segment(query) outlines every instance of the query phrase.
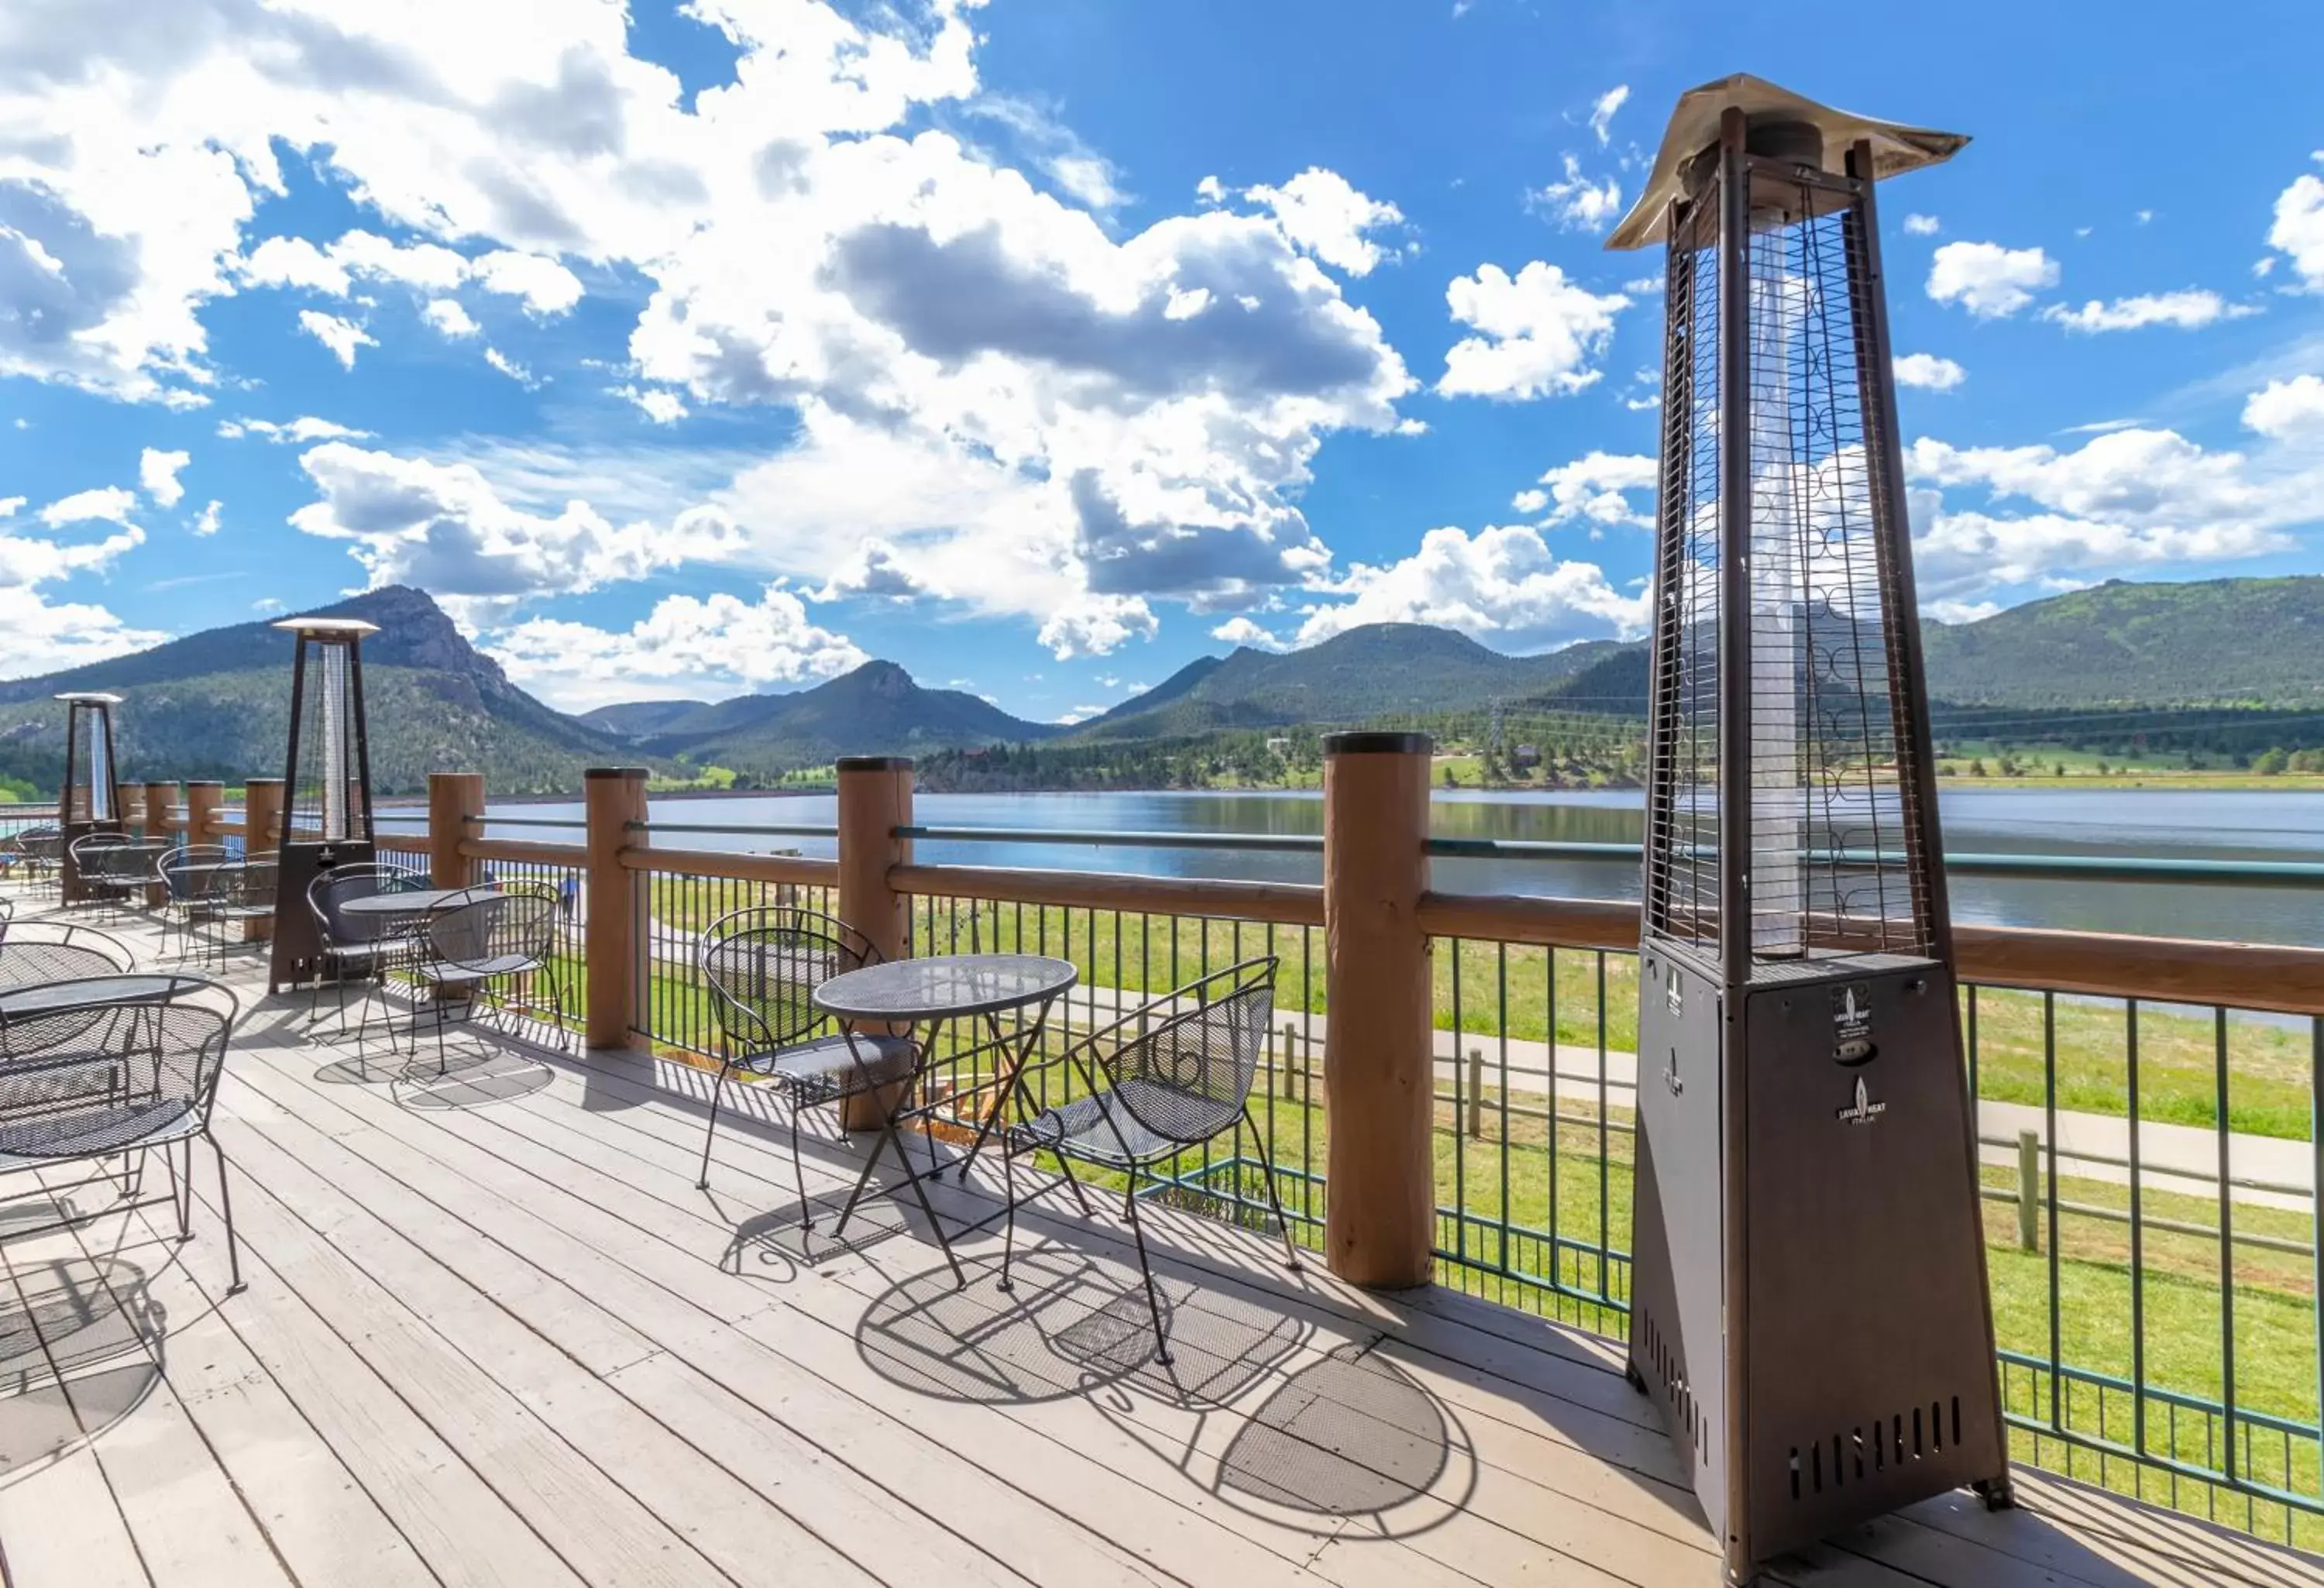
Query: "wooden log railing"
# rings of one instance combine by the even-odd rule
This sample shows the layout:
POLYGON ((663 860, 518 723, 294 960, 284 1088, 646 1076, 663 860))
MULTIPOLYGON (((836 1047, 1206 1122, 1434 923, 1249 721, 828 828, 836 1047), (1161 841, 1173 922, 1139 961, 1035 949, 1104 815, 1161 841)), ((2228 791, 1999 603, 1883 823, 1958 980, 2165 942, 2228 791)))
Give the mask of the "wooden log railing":
MULTIPOLYGON (((591 1046, 649 1045, 652 1020, 642 987, 650 972, 651 888, 673 878, 814 891, 879 927, 886 952, 902 952, 910 941, 907 902, 917 898, 1063 909, 1118 917, 1199 919, 1268 928, 1320 929, 1327 978, 1335 965, 1351 974, 1331 984, 1333 1032, 1345 1031, 1345 1052, 1324 1057, 1326 1102, 1366 1188, 1335 1204, 1366 1226, 1341 1247, 1326 1244, 1343 1272, 1393 1283, 1426 1270, 1427 1221, 1405 1217, 1425 1177, 1425 1157, 1381 1143, 1419 1140, 1433 1087, 1415 1082, 1439 1056, 1424 1027, 1434 1018, 1424 1003, 1416 1018, 1411 993, 1364 1016, 1359 1006, 1383 985, 1421 988, 1407 974, 1449 940, 1624 955, 1638 945, 1639 910, 1633 901, 1534 896, 1461 894, 1426 888, 1425 833, 1386 786, 1359 792, 1395 755, 1326 780, 1326 876, 1339 878, 1348 903, 1337 915, 1325 886, 922 863, 900 830, 911 826, 909 763, 887 758, 851 762, 842 772, 836 859, 653 845, 641 773, 593 779, 586 830, 578 842, 538 842, 492 834, 482 778, 440 773, 431 780, 427 832, 380 836, 383 850, 427 855, 439 885, 475 881, 486 864, 558 868, 578 873, 588 899, 583 949, 592 992, 587 1028, 591 1046), (1368 941, 1369 928, 1384 909, 1409 908, 1409 936, 1368 941), (1356 1122, 1403 1110, 1389 1135, 1371 1140, 1356 1122), (1417 876, 1407 908, 1381 900, 1417 876), (1333 871, 1328 862, 1337 841, 1343 859, 1364 866, 1333 871), (1385 857, 1417 871, 1379 871, 1385 857)), ((1962 925, 1955 929, 1960 978, 1968 984, 2324 1018, 2324 947, 2212 942, 2061 930, 1962 925)), ((223 789, 200 781, 138 789, 142 819, 158 808, 169 831, 223 836, 243 825, 222 814, 223 789)))

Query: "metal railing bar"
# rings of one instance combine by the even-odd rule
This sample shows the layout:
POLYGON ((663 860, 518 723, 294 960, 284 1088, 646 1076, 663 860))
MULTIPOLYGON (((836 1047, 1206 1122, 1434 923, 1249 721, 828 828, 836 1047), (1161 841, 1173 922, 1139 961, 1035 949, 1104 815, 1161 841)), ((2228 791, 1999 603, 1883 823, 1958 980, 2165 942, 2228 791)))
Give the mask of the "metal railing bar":
POLYGON ((838 828, 832 825, 796 824, 702 824, 667 822, 649 819, 626 821, 623 825, 626 830, 634 832, 710 835, 800 836, 836 839, 838 828))
MULTIPOLYGON (((2212 860, 2163 857, 2046 854, 1967 852, 1944 855, 1945 868, 1960 874, 2122 881, 2182 881, 2308 887, 2324 886, 2324 863, 2266 860, 2212 860)), ((1111 847, 1194 849, 1290 854, 1323 852, 1322 835, 1142 830, 1063 829, 914 824, 890 829, 896 837, 936 841, 1111 847)), ((1639 844, 1433 836, 1425 845, 1431 856, 1639 863, 1643 852, 1639 844)), ((1903 864, 1904 856, 1878 850, 1809 851, 1805 858, 1811 864, 1903 864)), ((835 835, 833 826, 688 827, 650 823, 652 830, 835 835)))

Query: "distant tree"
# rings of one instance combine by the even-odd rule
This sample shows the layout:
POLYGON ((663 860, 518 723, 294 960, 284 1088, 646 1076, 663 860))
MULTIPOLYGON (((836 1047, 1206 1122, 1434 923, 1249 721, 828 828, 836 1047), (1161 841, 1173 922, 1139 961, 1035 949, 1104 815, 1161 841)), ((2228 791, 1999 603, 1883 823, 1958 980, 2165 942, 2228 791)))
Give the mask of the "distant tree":
POLYGON ((2287 771, 2290 763, 2290 753, 2280 745, 2271 748, 2254 759, 2251 769, 2257 774, 2266 776, 2281 775, 2287 771))
POLYGON ((1983 778, 1987 776, 1987 770, 1985 763, 1981 758, 1972 758, 1969 765, 1969 775, 1975 778, 1983 778))

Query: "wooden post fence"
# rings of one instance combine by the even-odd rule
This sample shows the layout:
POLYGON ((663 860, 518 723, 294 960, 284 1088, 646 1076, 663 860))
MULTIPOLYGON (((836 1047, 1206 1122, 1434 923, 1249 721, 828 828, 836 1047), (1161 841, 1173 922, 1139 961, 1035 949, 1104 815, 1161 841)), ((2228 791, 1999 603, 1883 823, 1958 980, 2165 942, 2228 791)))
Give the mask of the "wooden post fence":
POLYGON ((1332 1272, 1355 1284, 1388 1288, 1416 1287, 1430 1279, 1434 1233, 1433 1015, 1429 946, 1418 913, 1429 881, 1426 849, 1432 740, 1421 734, 1344 732, 1324 738, 1324 914, 1329 1018, 1324 1062, 1328 1144, 1325 1254, 1332 1272))
MULTIPOLYGON (((884 959, 903 958, 910 944, 908 898, 893 888, 889 876, 892 867, 911 863, 911 842, 893 836, 895 828, 913 822, 913 762, 904 757, 859 756, 837 760, 837 898, 839 918, 862 934, 884 959)), ((856 1131, 877 1130, 893 1101, 886 1093, 852 1096, 844 1106, 844 1126, 856 1131)))
POLYGON ((486 795, 482 774, 439 772, 430 774, 429 788, 429 881, 437 888, 460 888, 473 885, 476 879, 476 863, 460 852, 463 840, 475 835, 470 818, 483 817, 486 795))
POLYGON ((214 780, 196 780, 186 783, 186 815, 185 839, 189 845, 217 842, 217 826, 224 797, 224 784, 214 780))
POLYGON ((279 778, 252 778, 246 780, 244 803, 244 849, 246 855, 259 855, 277 853, 281 843, 284 816, 284 780, 279 778))
POLYGON ((649 835, 630 830, 629 823, 648 818, 647 772, 643 768, 591 769, 585 772, 586 1001, 584 1045, 592 1049, 622 1048, 635 1045, 634 1029, 642 1023, 641 1002, 650 992, 640 983, 638 944, 639 915, 631 872, 621 865, 621 850, 633 843, 643 844, 649 835))
POLYGON ((177 781, 149 780, 144 786, 144 821, 147 838, 154 842, 168 842, 172 836, 174 825, 173 813, 180 797, 177 781))

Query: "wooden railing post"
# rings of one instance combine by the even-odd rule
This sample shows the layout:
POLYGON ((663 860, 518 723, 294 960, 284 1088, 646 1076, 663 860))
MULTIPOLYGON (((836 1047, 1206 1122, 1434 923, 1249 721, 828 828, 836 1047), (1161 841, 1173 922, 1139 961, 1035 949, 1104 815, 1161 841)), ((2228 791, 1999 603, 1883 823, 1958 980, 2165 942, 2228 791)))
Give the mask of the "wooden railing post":
POLYGON ((284 803, 284 783, 282 779, 253 777, 245 780, 244 854, 254 856, 278 853, 281 845, 284 803))
MULTIPOLYGON (((843 920, 861 933, 885 959, 903 958, 910 943, 906 896, 896 891, 890 878, 890 868, 910 863, 911 844, 894 836, 894 828, 912 823, 913 762, 904 757, 854 756, 840 758, 836 763, 838 912, 843 920)), ((845 1101, 843 1123, 850 1131, 878 1129, 892 1100, 880 1094, 859 1094, 845 1101)))
POLYGON ((1418 913, 1429 881, 1426 852, 1432 741, 1421 733, 1343 733, 1324 737, 1324 912, 1328 1009, 1323 1077, 1328 1130, 1326 1256, 1332 1272, 1355 1284, 1385 1288, 1413 1287, 1430 1279, 1435 1222, 1433 1159, 1434 1083, 1432 983, 1427 940, 1418 913))
POLYGON ((484 816, 485 803, 484 781, 482 774, 438 772, 429 774, 428 843, 430 882, 438 888, 460 888, 473 885, 476 875, 475 863, 459 851, 464 839, 476 835, 469 817, 484 816))
POLYGON ((150 780, 144 784, 144 831, 150 842, 168 843, 172 836, 171 812, 179 800, 179 787, 176 781, 150 780))
POLYGON ((188 844, 217 843, 218 836, 215 830, 224 797, 224 784, 214 780, 189 780, 185 786, 186 816, 185 838, 188 844))
POLYGON ((647 991, 638 985, 636 942, 637 918, 632 873, 621 864, 621 850, 647 835, 631 833, 629 823, 648 819, 647 771, 643 768, 599 769, 585 771, 586 865, 585 956, 586 964, 586 1046, 591 1048, 622 1048, 632 1045, 639 1001, 647 991))

